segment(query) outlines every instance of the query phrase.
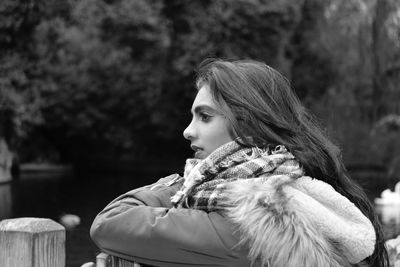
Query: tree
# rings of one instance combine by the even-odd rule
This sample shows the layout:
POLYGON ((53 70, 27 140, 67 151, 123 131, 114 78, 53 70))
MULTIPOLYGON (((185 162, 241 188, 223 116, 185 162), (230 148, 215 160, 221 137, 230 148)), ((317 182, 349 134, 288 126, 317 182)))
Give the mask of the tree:
POLYGON ((374 82, 374 98, 376 102, 378 113, 381 116, 393 113, 400 114, 400 104, 399 106, 400 92, 399 88, 400 80, 400 44, 399 40, 400 32, 400 5, 399 1, 393 0, 377 0, 376 9, 373 26, 373 39, 374 43, 373 50, 373 57, 375 69, 374 82))
POLYGON ((78 2, 71 6, 69 19, 57 17, 44 21, 36 28, 35 37, 37 60, 34 85, 39 87, 46 102, 43 106, 43 112, 46 124, 42 129, 55 144, 61 144, 58 149, 63 150, 67 158, 76 157, 86 151, 90 155, 97 152, 113 155, 118 155, 125 151, 134 150, 138 155, 145 152, 144 140, 149 137, 147 132, 151 127, 150 112, 161 86, 160 75, 163 71, 162 64, 165 48, 170 44, 166 29, 167 25, 159 14, 162 7, 162 1, 119 1, 108 3, 101 1, 86 0, 78 2), (85 146, 84 152, 78 148, 85 146))
MULTIPOLYGON (((13 158, 22 138, 26 138, 32 128, 43 122, 40 110, 41 100, 36 89, 30 87, 30 69, 32 66, 30 59, 30 43, 33 29, 38 24, 37 13, 37 8, 41 3, 38 1, 30 3, 23 1, 9 1, 8 0, 0 2, 0 45, 2 48, 0 52, 0 140, 2 143, 2 152, 12 150, 13 158)), ((8 156, 2 155, 3 158, 8 156)))

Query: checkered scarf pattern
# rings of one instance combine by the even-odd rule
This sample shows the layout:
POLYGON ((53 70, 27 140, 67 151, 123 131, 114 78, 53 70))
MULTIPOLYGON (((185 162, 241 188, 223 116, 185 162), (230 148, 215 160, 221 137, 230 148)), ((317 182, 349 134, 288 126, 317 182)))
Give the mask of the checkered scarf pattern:
POLYGON ((268 148, 244 147, 234 141, 232 141, 218 148, 206 158, 202 160, 196 159, 187 159, 184 174, 184 183, 180 190, 171 198, 171 202, 177 207, 192 208, 202 210, 209 212, 222 209, 218 204, 220 199, 224 197, 226 187, 230 183, 240 179, 254 179, 259 177, 267 179, 275 175, 286 175, 293 179, 303 176, 304 172, 298 161, 295 158, 284 146, 279 145, 272 149, 268 148))

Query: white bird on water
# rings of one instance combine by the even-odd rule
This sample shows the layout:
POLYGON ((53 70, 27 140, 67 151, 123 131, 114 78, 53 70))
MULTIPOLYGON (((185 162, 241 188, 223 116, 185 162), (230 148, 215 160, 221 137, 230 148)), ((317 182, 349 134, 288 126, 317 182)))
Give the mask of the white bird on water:
POLYGON ((81 222, 81 220, 79 216, 72 214, 62 214, 59 218, 59 222, 67 229, 72 229, 78 226, 81 222))
POLYGON ((374 202, 378 205, 400 205, 400 182, 398 182, 395 186, 395 190, 393 191, 389 190, 391 189, 386 189, 382 191, 381 196, 380 198, 375 198, 374 202))

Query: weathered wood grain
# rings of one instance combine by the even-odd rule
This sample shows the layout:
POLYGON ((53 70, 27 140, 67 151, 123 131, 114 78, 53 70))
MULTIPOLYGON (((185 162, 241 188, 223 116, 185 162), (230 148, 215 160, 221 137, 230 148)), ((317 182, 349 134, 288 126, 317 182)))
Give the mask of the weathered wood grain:
POLYGON ((17 218, 4 220, 0 222, 0 266, 15 267, 65 267, 65 230, 63 226, 49 219, 37 218, 17 218))
POLYGON ((141 265, 137 263, 129 261, 116 257, 109 255, 105 253, 100 253, 96 258, 96 267, 141 267, 141 265))

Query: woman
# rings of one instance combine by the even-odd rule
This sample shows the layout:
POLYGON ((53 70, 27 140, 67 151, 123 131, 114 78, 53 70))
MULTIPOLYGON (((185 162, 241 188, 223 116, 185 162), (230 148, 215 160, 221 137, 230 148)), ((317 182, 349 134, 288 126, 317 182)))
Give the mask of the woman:
POLYGON ((289 82, 275 70, 262 63, 254 61, 228 61, 209 59, 200 65, 196 84, 198 91, 191 110, 193 117, 191 122, 184 132, 184 137, 190 141, 196 158, 187 160, 183 177, 175 174, 162 179, 154 184, 130 191, 114 200, 96 217, 91 229, 92 240, 104 251, 117 256, 156 266, 354 266, 387 266, 387 256, 380 226, 364 193, 348 176, 341 160, 339 149, 327 139, 291 90, 289 82))

